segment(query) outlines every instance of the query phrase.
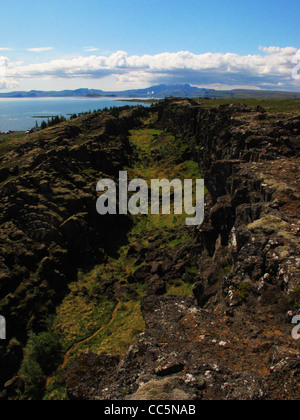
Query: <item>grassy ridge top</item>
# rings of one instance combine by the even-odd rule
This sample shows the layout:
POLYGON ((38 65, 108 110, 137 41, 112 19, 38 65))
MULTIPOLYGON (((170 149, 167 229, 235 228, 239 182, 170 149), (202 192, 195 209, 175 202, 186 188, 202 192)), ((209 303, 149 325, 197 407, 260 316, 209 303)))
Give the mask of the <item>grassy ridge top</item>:
POLYGON ((216 98, 204 99, 202 98, 196 99, 197 102, 205 107, 206 107, 235 104, 241 103, 246 105, 251 108, 255 108, 259 106, 263 107, 266 111, 270 112, 281 113, 300 113, 300 99, 264 99, 246 98, 240 97, 242 98, 216 98))

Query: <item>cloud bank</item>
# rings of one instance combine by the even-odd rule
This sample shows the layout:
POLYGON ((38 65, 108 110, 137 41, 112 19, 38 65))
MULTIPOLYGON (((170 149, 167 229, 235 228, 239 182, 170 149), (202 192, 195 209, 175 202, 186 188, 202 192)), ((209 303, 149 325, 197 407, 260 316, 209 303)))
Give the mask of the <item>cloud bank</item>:
POLYGON ((208 86, 218 84, 218 86, 234 86, 241 85, 255 88, 270 89, 300 90, 300 82, 295 69, 300 59, 300 50, 293 47, 282 48, 278 47, 265 47, 261 46, 260 53, 253 55, 241 55, 234 53, 212 53, 196 54, 186 51, 182 51, 175 53, 163 53, 154 55, 132 56, 123 51, 118 51, 108 56, 91 55, 87 57, 81 56, 54 60, 47 62, 25 65, 11 62, 5 57, 0 58, 0 67, 5 60, 5 79, 7 85, 14 85, 23 79, 54 78, 100 79, 110 76, 114 78, 118 84, 128 87, 164 83, 188 83, 200 86, 208 86))

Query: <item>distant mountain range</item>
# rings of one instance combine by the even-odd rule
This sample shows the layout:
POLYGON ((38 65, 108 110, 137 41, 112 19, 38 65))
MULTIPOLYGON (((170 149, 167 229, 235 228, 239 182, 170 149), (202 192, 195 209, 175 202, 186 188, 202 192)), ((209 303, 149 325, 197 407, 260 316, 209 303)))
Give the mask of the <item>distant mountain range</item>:
POLYGON ((153 98, 158 99, 162 99, 166 97, 181 97, 196 98, 201 97, 236 98, 240 98, 244 97, 251 98, 262 98, 269 99, 273 98, 284 99, 300 99, 300 92, 292 92, 261 90, 245 90, 239 89, 226 91, 193 87, 188 84, 182 85, 166 85, 162 84, 144 89, 129 90, 123 91, 106 91, 90 89, 65 90, 61 91, 41 91, 33 90, 28 92, 20 91, 5 93, 0 93, 0 98, 38 98, 71 97, 96 97, 129 98, 133 99, 137 98, 142 99, 149 99, 153 98))

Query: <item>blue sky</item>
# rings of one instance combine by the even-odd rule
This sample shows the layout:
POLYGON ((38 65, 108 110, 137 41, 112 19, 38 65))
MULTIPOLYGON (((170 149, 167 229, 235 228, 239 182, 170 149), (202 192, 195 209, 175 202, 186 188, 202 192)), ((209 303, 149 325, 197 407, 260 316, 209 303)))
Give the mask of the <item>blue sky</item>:
POLYGON ((173 83, 189 83, 201 86, 270 88, 300 90, 299 80, 292 77, 292 69, 296 66, 300 47, 299 25, 300 11, 299 0, 132 0, 53 0, 49 2, 33 0, 11 0, 0 4, 0 63, 2 70, 0 87, 4 90, 17 89, 52 89, 90 87, 106 89, 116 89, 142 87, 162 82, 173 83))

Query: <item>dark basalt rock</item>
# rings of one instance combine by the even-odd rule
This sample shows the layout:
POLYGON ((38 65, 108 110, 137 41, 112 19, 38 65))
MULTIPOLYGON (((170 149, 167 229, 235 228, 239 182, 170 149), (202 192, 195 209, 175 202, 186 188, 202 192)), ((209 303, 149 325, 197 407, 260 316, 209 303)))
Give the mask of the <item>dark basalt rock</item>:
POLYGON ((147 291, 148 296, 155 295, 164 295, 166 292, 166 286, 165 282, 160 276, 156 275, 152 277, 151 278, 148 282, 149 286, 148 287, 148 293, 147 291))
MULTIPOLYGON (((109 360, 107 360, 108 372, 101 370, 101 374, 97 375, 99 357, 89 368, 89 373, 84 369, 77 374, 78 364, 87 358, 91 360, 97 356, 91 355, 81 356, 77 363, 70 366, 67 371, 68 395, 72 398, 78 399, 78 389, 81 390, 80 399, 104 400, 113 399, 166 399, 170 398, 194 400, 203 398, 205 393, 206 398, 231 399, 243 399, 256 400, 265 398, 265 384, 257 375, 249 373, 237 373, 228 369, 219 361, 213 361, 214 353, 214 344, 210 346, 211 352, 209 363, 203 353, 205 344, 203 339, 195 334, 195 328, 207 328, 214 329, 211 315, 196 308, 193 299, 187 298, 170 297, 166 298, 149 297, 145 299, 142 305, 143 314, 146 322, 146 333, 141 335, 115 369, 111 370, 109 360)), ((105 356, 101 356, 106 363, 105 356)))
MULTIPOLYGON (((68 283, 76 280, 78 268, 89 266, 104 260, 106 251, 113 255, 116 241, 119 246, 131 224, 129 218, 124 216, 99 218, 96 212, 95 204, 97 197, 95 188, 98 177, 110 177, 118 175, 118 170, 129 164, 131 149, 128 140, 128 131, 137 125, 137 119, 144 113, 143 109, 137 108, 121 119, 116 118, 106 113, 87 116, 78 120, 65 123, 38 133, 29 135, 24 142, 10 153, 0 158, 0 226, 0 312, 8 322, 8 342, 14 335, 24 348, 26 344, 28 330, 33 327, 38 333, 43 319, 51 313, 67 289, 68 283), (34 289, 35 299, 29 297, 34 289), (9 299, 8 295, 13 295, 13 299, 9 299)), ((0 388, 18 372, 22 356, 12 361, 2 342, 0 344, 4 366, 0 373, 0 388)))
MULTIPOLYGON (((126 296, 134 283, 146 284, 147 295, 140 304, 146 328, 122 358, 107 355, 83 354, 66 368, 67 388, 70 399, 104 400, 115 399, 189 399, 228 400, 299 399, 299 349, 296 341, 291 339, 291 318, 299 312, 300 265, 299 260, 300 238, 299 231, 300 197, 299 184, 300 116, 275 121, 277 117, 260 108, 253 110, 244 105, 237 105, 206 108, 194 101, 181 98, 163 101, 146 111, 139 107, 120 118, 98 114, 82 118, 80 129, 66 128, 53 129, 50 139, 30 138, 26 143, 0 159, 1 166, 5 168, 13 161, 13 166, 2 174, 4 182, 0 189, 0 257, 0 313, 6 316, 19 341, 7 349, 0 345, 1 363, 0 387, 6 383, 7 393, 11 392, 18 380, 7 382, 16 376, 29 325, 38 325, 41 305, 47 314, 55 305, 68 282, 76 279, 78 267, 102 263, 106 253, 113 254, 108 244, 119 243, 124 231, 130 227, 129 219, 123 217, 103 218, 101 224, 95 213, 95 176, 115 177, 122 167, 129 165, 132 154, 127 137, 128 130, 140 126, 139 118, 149 112, 158 115, 156 126, 184 139, 191 157, 197 160, 207 186, 205 222, 194 230, 194 242, 162 252, 160 236, 149 238, 149 247, 132 245, 127 253, 141 265, 119 289, 126 296), (166 296, 166 282, 178 279, 192 283, 194 297, 166 296), (33 300, 14 293, 19 284, 44 285, 33 300), (21 305, 22 314, 15 310, 21 305), (31 278, 36 271, 39 278, 31 278)), ((92 293, 96 296, 102 293, 112 296, 114 284, 113 280, 92 293)))
MULTIPOLYGON (((203 109, 194 101, 182 99, 170 99, 157 105, 160 127, 190 140, 191 145, 197 146, 199 165, 205 175, 208 190, 206 218, 202 226, 195 230, 195 241, 172 256, 171 263, 162 265, 162 271, 155 281, 182 277, 192 255, 199 266, 199 274, 195 277, 193 291, 196 300, 184 297, 159 297, 152 290, 142 304, 142 311, 147 329, 132 346, 115 371, 115 376, 105 381, 106 387, 89 394, 89 399, 221 399, 243 400, 276 399, 297 399, 299 394, 299 353, 296 342, 291 341, 291 314, 300 313, 296 306, 287 313, 289 305, 297 305, 291 297, 299 285, 299 213, 299 118, 292 118, 285 122, 271 123, 272 119, 261 107, 253 112, 245 106, 227 106, 211 109, 203 109), (260 120, 271 122, 262 126, 260 120)), ((164 257, 151 248, 146 257, 148 265, 139 272, 142 277, 150 269, 154 273, 164 257)))
POLYGON ((99 387, 103 385, 103 379, 107 380, 109 376, 113 377, 120 361, 119 358, 107 355, 100 355, 90 354, 83 354, 74 362, 69 365, 66 375, 67 377, 68 397, 72 400, 86 400, 99 387))

